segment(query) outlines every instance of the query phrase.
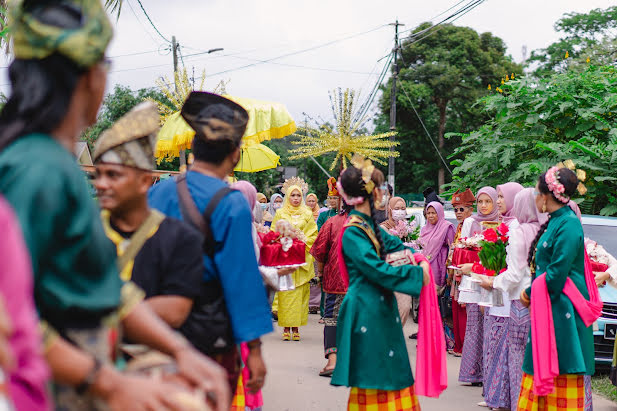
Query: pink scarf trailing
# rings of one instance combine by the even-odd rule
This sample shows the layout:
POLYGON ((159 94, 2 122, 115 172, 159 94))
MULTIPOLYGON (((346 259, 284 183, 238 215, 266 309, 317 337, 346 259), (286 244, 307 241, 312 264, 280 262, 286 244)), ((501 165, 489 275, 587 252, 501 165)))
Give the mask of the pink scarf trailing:
MULTIPOLYGON (((447 387, 447 367, 444 330, 435 291, 433 274, 429 263, 429 270, 430 280, 427 286, 422 287, 420 298, 416 360, 415 391, 417 395, 429 397, 438 397, 447 387)), ((339 272, 345 284, 349 287, 349 275, 344 259, 342 247, 345 228, 343 228, 340 234, 337 252, 338 256, 339 272)), ((430 263, 422 254, 416 253, 414 257, 417 263, 424 261, 430 263)))
MULTIPOLYGON (((559 375, 559 365, 551 302, 546 281, 546 272, 535 279, 532 285, 531 306, 530 314, 531 318, 532 352, 534 371, 534 394, 541 396, 549 395, 554 389, 554 378, 559 375)), ((571 279, 567 278, 564 287, 563 292, 571 301, 587 328, 601 316, 602 303, 592 270, 590 260, 585 250, 585 279, 590 298, 588 302, 571 279)))
POLYGON ((249 349, 247 343, 242 343, 240 346, 241 350, 241 354, 242 360, 245 365, 242 370, 242 375, 245 386, 245 405, 249 410, 253 410, 258 408, 263 407, 263 401, 261 389, 254 394, 251 393, 249 388, 246 385, 250 378, 250 372, 248 368, 247 363, 249 353, 249 349))

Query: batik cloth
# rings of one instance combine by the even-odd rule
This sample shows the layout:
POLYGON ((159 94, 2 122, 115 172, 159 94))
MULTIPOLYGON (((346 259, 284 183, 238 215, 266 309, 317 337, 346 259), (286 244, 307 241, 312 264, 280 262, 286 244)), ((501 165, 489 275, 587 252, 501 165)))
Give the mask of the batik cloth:
POLYGON ((292 290, 278 292, 278 325, 281 327, 297 327, 306 325, 308 321, 308 311, 310 291, 310 283, 306 283, 292 290))
POLYGON ((524 373, 521 385, 518 406, 518 411, 540 411, 583 410, 585 401, 584 382, 584 375, 569 374, 556 377, 554 381, 555 390, 550 394, 546 396, 538 396, 533 393, 533 376, 524 373))
POLYGON ((483 315, 478 304, 471 304, 466 304, 467 314, 467 320, 459 378, 459 382, 474 383, 483 382, 483 338, 484 332, 483 315))
MULTIPOLYGON (((510 403, 511 399, 508 360, 508 336, 509 318, 505 317, 498 317, 485 312, 484 331, 484 385, 484 397, 488 407, 493 408, 503 408, 510 409, 510 403)), ((518 385, 514 389, 518 391, 518 385)))
POLYGON ((394 391, 388 391, 373 389, 363 389, 355 387, 351 387, 348 403, 348 411, 420 411, 420 406, 414 390, 414 385, 410 387, 394 391))
POLYGON ((511 305, 510 316, 509 320, 507 344, 508 348, 508 368, 510 383, 511 408, 515 411, 517 406, 519 393, 523 374, 522 367, 524 355, 530 328, 530 318, 529 309, 523 306, 519 300, 512 300, 511 305))

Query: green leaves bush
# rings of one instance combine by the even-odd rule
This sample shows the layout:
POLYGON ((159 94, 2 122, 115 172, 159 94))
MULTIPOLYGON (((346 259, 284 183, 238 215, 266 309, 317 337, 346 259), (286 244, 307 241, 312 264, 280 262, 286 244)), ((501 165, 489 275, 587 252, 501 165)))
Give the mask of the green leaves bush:
POLYGON ((477 102, 491 119, 477 130, 465 135, 450 133, 446 137, 461 136, 463 142, 450 157, 454 166, 454 181, 445 187, 452 190, 465 187, 477 188, 487 185, 493 186, 509 181, 516 181, 532 187, 540 174, 559 161, 573 159, 577 167, 586 170, 588 177, 585 183, 589 191, 584 198, 576 199, 585 213, 608 215, 617 215, 617 150, 617 71, 615 67, 589 65, 583 72, 568 71, 540 79, 525 77, 502 84, 499 90, 477 102))

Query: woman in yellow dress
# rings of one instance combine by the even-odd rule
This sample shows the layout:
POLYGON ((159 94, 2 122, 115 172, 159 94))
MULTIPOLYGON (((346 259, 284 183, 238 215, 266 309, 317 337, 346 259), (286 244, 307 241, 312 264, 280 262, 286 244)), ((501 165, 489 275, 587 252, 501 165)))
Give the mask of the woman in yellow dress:
POLYGON ((313 258, 309 252, 317 236, 318 230, 311 210, 304 205, 303 197, 308 190, 307 184, 300 178, 286 180, 282 190, 285 194, 283 206, 277 211, 272 222, 272 230, 275 230, 277 221, 284 220, 303 232, 306 238, 306 265, 298 268, 293 274, 295 290, 278 292, 278 325, 284 328, 283 333, 283 340, 287 341, 291 340, 300 341, 299 327, 307 324, 308 318, 308 309, 310 290, 309 282, 314 276, 313 258))

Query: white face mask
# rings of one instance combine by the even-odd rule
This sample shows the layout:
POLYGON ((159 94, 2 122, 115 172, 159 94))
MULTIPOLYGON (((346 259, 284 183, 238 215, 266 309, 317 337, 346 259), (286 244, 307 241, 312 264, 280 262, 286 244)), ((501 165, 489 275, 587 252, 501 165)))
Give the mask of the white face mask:
POLYGON ((392 218, 395 220, 404 220, 406 217, 406 210, 392 210, 392 218))

